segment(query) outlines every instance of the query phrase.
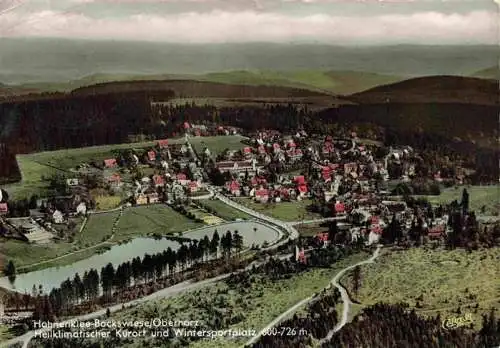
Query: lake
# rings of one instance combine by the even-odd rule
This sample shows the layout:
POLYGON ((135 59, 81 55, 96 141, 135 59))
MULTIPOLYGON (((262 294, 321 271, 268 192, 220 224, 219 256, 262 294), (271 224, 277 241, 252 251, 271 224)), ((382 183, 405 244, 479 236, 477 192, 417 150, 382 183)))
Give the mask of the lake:
MULTIPOLYGON (((127 243, 114 246, 109 250, 101 254, 94 255, 89 258, 75 262, 69 265, 53 267, 17 275, 14 284, 10 282, 7 277, 0 278, 0 287, 23 293, 31 293, 34 284, 37 288, 41 284, 45 293, 49 293, 53 288, 59 287, 62 282, 69 278, 72 279, 77 272, 82 277, 84 272, 94 268, 100 273, 102 267, 110 262, 116 267, 121 263, 129 261, 138 256, 142 258, 146 253, 151 255, 162 252, 169 247, 174 250, 178 249, 180 245, 178 242, 166 239, 140 238, 136 238, 127 243)), ((249 247, 253 244, 260 245, 266 241, 271 244, 280 238, 280 231, 259 222, 241 221, 243 222, 235 222, 202 228, 184 233, 182 236, 187 238, 200 240, 207 235, 210 239, 216 229, 221 237, 228 230, 232 232, 238 230, 243 239, 244 246, 249 247), (257 227, 257 231, 253 230, 257 227)))

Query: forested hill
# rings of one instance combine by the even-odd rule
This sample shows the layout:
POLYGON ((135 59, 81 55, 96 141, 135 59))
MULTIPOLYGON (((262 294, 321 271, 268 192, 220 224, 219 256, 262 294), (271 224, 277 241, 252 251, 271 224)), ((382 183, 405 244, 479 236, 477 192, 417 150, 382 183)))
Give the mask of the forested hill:
POLYGON ((499 82, 491 79, 484 79, 468 77, 450 76, 429 76, 410 79, 386 85, 375 87, 362 92, 351 95, 350 99, 359 103, 367 104, 378 103, 448 103, 465 104, 488 105, 499 105, 499 82))
POLYGON ((254 98, 258 97, 275 98, 312 97, 326 95, 323 93, 302 89, 277 86, 260 86, 229 84, 190 80, 165 80, 163 81, 127 81, 121 82, 102 83, 86 87, 78 88, 71 92, 72 95, 90 95, 106 93, 114 93, 157 90, 174 90, 176 97, 195 97, 236 98, 254 98))

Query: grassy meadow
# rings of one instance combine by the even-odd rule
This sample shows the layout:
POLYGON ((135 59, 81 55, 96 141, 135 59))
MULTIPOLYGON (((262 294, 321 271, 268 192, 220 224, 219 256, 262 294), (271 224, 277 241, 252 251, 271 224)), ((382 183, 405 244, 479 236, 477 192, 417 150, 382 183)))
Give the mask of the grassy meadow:
POLYGON ((322 217, 318 214, 309 212, 306 208, 312 203, 311 200, 307 200, 286 202, 264 204, 255 202, 249 198, 237 198, 236 201, 258 212, 286 221, 294 221, 318 219, 322 217))
POLYGON ((487 186, 461 186, 443 189, 439 196, 415 196, 418 197, 425 197, 433 204, 443 204, 450 203, 454 200, 461 201, 463 189, 466 188, 469 194, 470 209, 475 211, 476 214, 487 215, 497 215, 500 210, 500 185, 491 185, 487 186), (485 206, 485 214, 482 214, 480 211, 483 206, 485 206))
MULTIPOLYGON (((100 161, 112 156, 113 150, 138 148, 137 149, 150 147, 155 145, 157 141, 149 141, 145 142, 107 145, 51 151, 16 156, 22 175, 22 181, 17 183, 6 185, 3 187, 10 194, 13 199, 21 199, 36 194, 40 196, 47 192, 47 183, 42 181, 42 177, 49 177, 55 173, 68 171, 72 168, 79 164, 92 161, 100 161)), ((235 149, 239 149, 244 146, 241 142, 244 138, 240 136, 214 136, 212 137, 191 137, 190 141, 197 151, 203 149, 206 145, 215 153, 222 151, 226 148, 235 149)), ((170 143, 184 143, 184 137, 176 139, 172 139, 170 143)))
POLYGON ((24 271, 45 268, 58 265, 66 265, 89 257, 103 249, 131 238, 151 236, 155 234, 166 235, 180 232, 204 226, 203 224, 194 222, 164 205, 153 205, 130 208, 125 210, 122 217, 118 221, 116 230, 113 234, 113 224, 119 216, 119 211, 91 215, 82 231, 76 234, 74 242, 56 242, 43 245, 33 244, 12 240, 7 240, 1 243, 0 254, 4 260, 12 260, 18 269, 24 271))
POLYGON ((474 320, 475 328, 479 328, 481 324, 481 314, 488 312, 491 307, 500 308, 500 269, 498 265, 500 258, 500 249, 496 248, 476 251, 469 253, 462 249, 451 250, 433 250, 422 248, 414 248, 404 251, 385 251, 373 264, 361 266, 361 277, 360 288, 357 295, 353 289, 352 271, 342 279, 342 283, 346 285, 352 297, 361 303, 356 310, 380 302, 392 303, 405 302, 419 313, 423 315, 435 316, 439 313, 443 319, 463 315, 470 313, 474 320), (459 307, 460 313, 456 312, 459 307))
MULTIPOLYGON (((201 326, 205 326, 212 322, 215 314, 223 320, 223 328, 236 330, 253 329, 259 331, 275 318, 300 301, 320 291, 328 285, 330 281, 340 269, 366 258, 369 254, 363 253, 350 256, 335 264, 329 269, 315 269, 283 280, 273 281, 262 275, 254 276, 250 286, 244 284, 228 285, 223 281, 168 299, 153 301, 135 308, 112 314, 111 319, 118 320, 144 320, 156 318, 175 318, 175 320, 198 320, 201 326)), ((242 346, 249 337, 245 337, 236 341, 229 338, 220 338, 191 342, 188 347, 205 348, 225 348, 242 346)), ((136 340, 125 347, 142 347, 143 341, 136 340)))

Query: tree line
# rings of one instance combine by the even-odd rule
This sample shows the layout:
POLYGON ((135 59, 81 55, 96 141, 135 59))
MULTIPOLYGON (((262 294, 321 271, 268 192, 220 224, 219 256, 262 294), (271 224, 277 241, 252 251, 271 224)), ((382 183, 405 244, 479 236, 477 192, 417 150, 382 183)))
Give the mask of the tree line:
POLYGON ((158 281, 163 278, 174 276, 176 272, 184 272, 189 268, 205 262, 211 259, 222 257, 227 261, 231 258, 234 252, 239 253, 243 248, 243 238, 237 230, 233 232, 228 231, 220 236, 216 229, 211 239, 207 236, 200 240, 193 240, 188 244, 182 243, 177 251, 169 247, 161 253, 151 255, 147 254, 142 258, 137 257, 121 264, 116 267, 110 262, 99 271, 92 269, 85 272, 82 277, 77 272, 73 279, 67 279, 59 287, 52 290, 49 295, 35 294, 37 299, 35 303, 34 319, 47 320, 53 320, 71 312, 73 307, 85 304, 93 304, 97 303, 106 304, 112 301, 116 293, 120 294, 132 287, 158 281))

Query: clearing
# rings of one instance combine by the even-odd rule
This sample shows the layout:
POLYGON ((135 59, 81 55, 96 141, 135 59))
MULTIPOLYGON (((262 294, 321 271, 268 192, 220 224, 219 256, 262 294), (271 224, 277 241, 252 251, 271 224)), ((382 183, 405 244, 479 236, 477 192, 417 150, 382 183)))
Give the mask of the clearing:
POLYGON ((500 300, 500 271, 498 264, 500 257, 500 249, 496 248, 481 250, 470 253, 460 249, 452 250, 432 250, 424 248, 414 248, 403 251, 389 251, 385 250, 376 263, 361 267, 360 287, 357 296, 353 289, 352 271, 342 279, 342 283, 346 285, 351 296, 355 300, 360 301, 363 308, 381 301, 391 303, 406 302, 413 308, 423 315, 436 316, 439 312, 442 318, 460 316, 470 313, 473 317, 476 328, 481 326, 481 313, 487 313, 491 307, 499 308, 500 300), (456 311, 460 307, 460 314, 456 311))

